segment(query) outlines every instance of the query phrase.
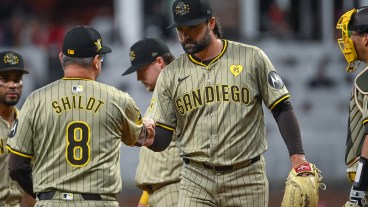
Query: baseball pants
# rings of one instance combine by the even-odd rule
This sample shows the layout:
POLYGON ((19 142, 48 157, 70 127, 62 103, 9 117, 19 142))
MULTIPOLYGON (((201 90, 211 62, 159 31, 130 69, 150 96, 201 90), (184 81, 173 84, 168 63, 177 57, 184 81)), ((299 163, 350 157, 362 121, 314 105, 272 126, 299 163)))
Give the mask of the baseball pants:
POLYGON ((150 194, 149 201, 149 206, 152 207, 171 207, 178 206, 179 194, 180 186, 180 182, 176 182, 167 185, 150 194))
POLYGON ((262 155, 260 160, 248 166, 230 171, 226 172, 216 172, 212 169, 207 169, 198 165, 184 164, 182 171, 181 185, 179 195, 179 207, 187 207, 189 206, 204 207, 268 207, 269 197, 269 184, 266 176, 265 161, 264 157, 262 155))

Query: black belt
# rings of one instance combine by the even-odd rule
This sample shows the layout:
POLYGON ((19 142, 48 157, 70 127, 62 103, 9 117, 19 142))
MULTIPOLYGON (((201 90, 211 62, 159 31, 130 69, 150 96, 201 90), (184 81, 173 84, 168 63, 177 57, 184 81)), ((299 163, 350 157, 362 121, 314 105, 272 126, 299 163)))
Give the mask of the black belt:
MULTIPOLYGON (((53 199, 54 195, 55 195, 55 191, 52 191, 48 192, 42 192, 37 194, 38 199, 41 200, 49 200, 53 199)), ((80 193, 81 197, 85 200, 102 200, 102 198, 100 194, 92 194, 80 193)))
POLYGON ((206 163, 193 161, 188 159, 189 158, 183 158, 184 163, 187 164, 191 164, 198 165, 202 166, 207 169, 211 169, 217 172, 225 172, 234 170, 248 166, 260 160, 260 155, 253 158, 244 162, 238 163, 239 164, 220 166, 213 166, 206 163))

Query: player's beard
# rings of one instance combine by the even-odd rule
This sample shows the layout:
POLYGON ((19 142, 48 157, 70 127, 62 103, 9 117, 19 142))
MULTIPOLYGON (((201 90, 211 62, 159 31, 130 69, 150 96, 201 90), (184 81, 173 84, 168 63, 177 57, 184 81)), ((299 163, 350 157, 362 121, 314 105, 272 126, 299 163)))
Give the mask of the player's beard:
POLYGON ((14 106, 18 103, 19 99, 20 98, 12 99, 6 99, 3 97, 0 98, 0 103, 7 106, 14 106))
POLYGON ((182 42, 181 44, 185 52, 192 55, 200 52, 207 48, 210 43, 211 39, 210 34, 208 29, 207 27, 204 37, 200 39, 200 40, 196 42, 190 39, 188 39, 182 42))
POLYGON ((8 106, 15 106, 18 102, 20 98, 20 95, 22 95, 18 92, 16 97, 12 98, 7 98, 5 93, 3 96, 0 96, 0 104, 2 104, 8 106))

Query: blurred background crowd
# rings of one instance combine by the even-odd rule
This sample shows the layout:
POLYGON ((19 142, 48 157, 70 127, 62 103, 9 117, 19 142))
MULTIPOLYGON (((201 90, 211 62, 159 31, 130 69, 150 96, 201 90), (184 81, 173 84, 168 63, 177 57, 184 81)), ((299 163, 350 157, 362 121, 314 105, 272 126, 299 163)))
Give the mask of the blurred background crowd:
MULTIPOLYGON (((328 190, 321 192, 320 207, 343 205, 348 196, 350 186, 346 178, 344 159, 348 111, 348 103, 355 74, 348 74, 344 71, 347 65, 336 41, 340 34, 335 29, 336 23, 341 15, 352 8, 368 5, 368 0, 211 0, 215 16, 219 18, 224 30, 224 38, 258 46, 266 52, 278 71, 292 95, 291 100, 299 120, 301 127, 307 159, 320 167, 328 190)), ((113 52, 106 57, 103 63, 103 71, 98 80, 128 92, 136 101, 141 110, 145 111, 151 95, 136 79, 135 74, 122 77, 121 75, 129 65, 129 47, 135 42, 144 37, 159 37, 167 42, 176 57, 183 52, 177 38, 175 29, 166 30, 171 20, 171 5, 174 0, 0 0, 0 50, 11 49, 22 54, 30 74, 24 77, 24 94, 18 106, 20 108, 28 94, 34 90, 62 77, 63 73, 58 58, 64 33, 71 27, 77 25, 90 25, 101 33, 104 44, 111 46, 113 52)), ((270 182, 272 205, 279 206, 285 179, 290 167, 288 153, 271 113, 266 109, 269 150, 266 153, 267 171, 270 182)), ((135 187, 134 175, 138 160, 139 148, 123 147, 121 148, 123 191, 119 198, 127 206, 136 205, 141 192, 135 187)), ((363 62, 360 67, 364 67, 363 62)))

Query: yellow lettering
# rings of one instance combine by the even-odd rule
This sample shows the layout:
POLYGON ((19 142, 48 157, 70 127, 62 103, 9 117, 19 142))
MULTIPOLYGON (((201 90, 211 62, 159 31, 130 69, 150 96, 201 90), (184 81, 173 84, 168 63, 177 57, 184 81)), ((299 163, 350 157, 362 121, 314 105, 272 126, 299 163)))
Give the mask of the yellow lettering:
POLYGON ((238 102, 240 102, 240 98, 239 89, 237 86, 232 86, 231 88, 232 100, 238 102))
POLYGON ((58 113, 58 114, 62 112, 62 108, 59 106, 57 101, 53 101, 52 104, 53 107, 56 113, 58 113))
POLYGON ((221 101, 229 101, 229 96, 228 85, 222 85, 222 90, 223 100, 221 101))
POLYGON ((176 105, 178 110, 180 114, 184 114, 185 113, 184 109, 182 105, 182 99, 177 99, 176 101, 176 105))
POLYGON ((87 104, 86 109, 87 110, 92 110, 95 102, 95 99, 92 97, 90 97, 87 104))
POLYGON ((68 97, 64 97, 66 98, 61 98, 61 101, 63 105, 64 109, 64 110, 71 109, 71 107, 68 97))
POLYGON ((99 109, 104 103, 103 101, 99 100, 97 101, 99 102, 95 110, 94 111, 96 114, 99 109))

